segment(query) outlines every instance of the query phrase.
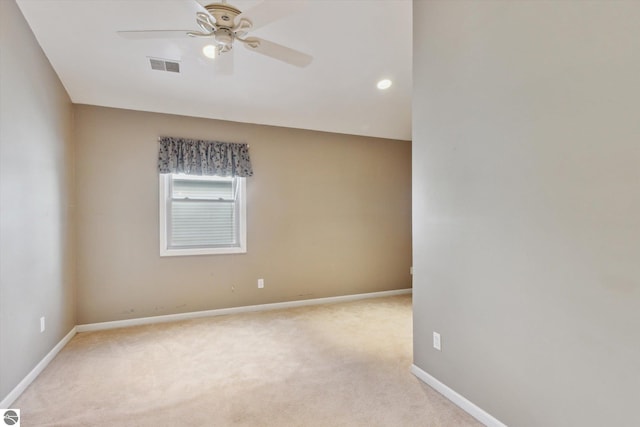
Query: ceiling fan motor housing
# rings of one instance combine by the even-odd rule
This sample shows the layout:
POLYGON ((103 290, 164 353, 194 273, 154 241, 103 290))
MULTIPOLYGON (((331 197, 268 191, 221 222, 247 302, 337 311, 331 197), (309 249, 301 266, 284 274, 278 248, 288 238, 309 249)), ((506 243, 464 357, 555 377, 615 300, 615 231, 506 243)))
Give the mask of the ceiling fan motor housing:
POLYGON ((230 29, 226 28, 219 28, 214 34, 214 38, 217 44, 225 46, 232 46, 234 39, 234 34, 230 29))

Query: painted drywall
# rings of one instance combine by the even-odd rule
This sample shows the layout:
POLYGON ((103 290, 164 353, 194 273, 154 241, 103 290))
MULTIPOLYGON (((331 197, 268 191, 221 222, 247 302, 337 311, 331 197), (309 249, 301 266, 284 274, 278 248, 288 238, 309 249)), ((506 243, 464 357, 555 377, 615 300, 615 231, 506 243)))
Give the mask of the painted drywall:
POLYGON ((14 1, 2 0, 0 4, 0 302, 0 401, 4 398, 75 325, 75 293, 73 251, 73 208, 72 105, 64 89, 43 53, 14 1), (45 316, 45 332, 40 332, 40 316, 45 316))
POLYGON ((414 350, 415 364, 509 426, 527 427, 552 426, 639 426, 640 340, 640 118, 640 1, 582 2, 431 1, 414 3, 414 108, 413 112, 414 350), (432 349, 432 331, 441 332, 442 352, 432 349))
POLYGON ((76 118, 78 215, 78 315, 80 324, 231 307, 407 288, 411 286, 411 144, 406 141, 388 140, 97 107, 78 105, 75 109, 76 118), (248 143, 255 175, 247 179, 247 254, 165 257, 159 255, 157 139, 162 135, 248 143), (257 289, 257 278, 265 279, 265 289, 257 289))

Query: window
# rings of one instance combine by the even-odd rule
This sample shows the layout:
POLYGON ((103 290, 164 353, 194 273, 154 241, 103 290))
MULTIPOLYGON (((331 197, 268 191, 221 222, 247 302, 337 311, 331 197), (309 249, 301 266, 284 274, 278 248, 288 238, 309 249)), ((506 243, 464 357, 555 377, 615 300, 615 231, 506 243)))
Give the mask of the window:
POLYGON ((217 254, 246 253, 246 187, 245 178, 236 177, 196 176, 180 174, 160 174, 160 256, 217 254))

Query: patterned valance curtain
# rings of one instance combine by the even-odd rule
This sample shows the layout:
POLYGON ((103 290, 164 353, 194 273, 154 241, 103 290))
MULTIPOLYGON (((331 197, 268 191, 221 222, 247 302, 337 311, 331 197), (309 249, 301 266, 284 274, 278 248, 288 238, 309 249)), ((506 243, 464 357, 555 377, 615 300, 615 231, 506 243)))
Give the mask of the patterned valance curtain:
POLYGON ((160 137, 159 142, 159 157, 158 166, 160 174, 173 173, 183 173, 191 175, 208 175, 247 177, 254 175, 249 155, 249 149, 248 144, 198 140, 170 137, 160 137))

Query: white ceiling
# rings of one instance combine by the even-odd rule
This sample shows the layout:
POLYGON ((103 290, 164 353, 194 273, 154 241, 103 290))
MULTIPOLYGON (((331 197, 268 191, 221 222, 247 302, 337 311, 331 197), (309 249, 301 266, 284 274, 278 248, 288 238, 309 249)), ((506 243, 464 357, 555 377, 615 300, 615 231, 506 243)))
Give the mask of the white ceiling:
MULTIPOLYGON (((197 29, 193 0, 17 0, 24 15, 74 103, 156 112, 405 140, 411 140, 412 0, 308 0, 301 10, 253 31, 249 35, 260 37, 312 55, 315 59, 307 68, 299 68, 247 50, 236 42, 233 53, 234 71, 232 75, 219 75, 212 61, 203 57, 200 50, 207 40, 190 38, 161 40, 126 40, 115 33, 121 30, 180 29, 197 29), (180 61, 181 74, 151 70, 147 57, 157 57, 180 61), (392 78, 393 86, 384 92, 376 89, 376 82, 382 78, 392 78)), ((230 0, 231 4, 244 11, 260 2, 256 0, 230 0)), ((293 3, 299 0, 265 0, 271 3, 293 3)), ((203 5, 212 1, 200 0, 203 5)))

